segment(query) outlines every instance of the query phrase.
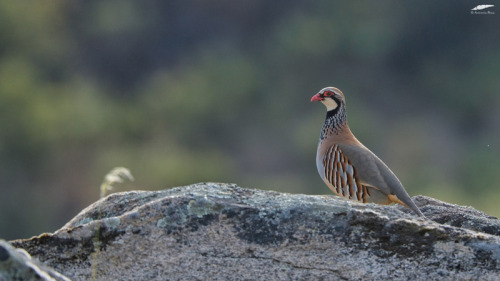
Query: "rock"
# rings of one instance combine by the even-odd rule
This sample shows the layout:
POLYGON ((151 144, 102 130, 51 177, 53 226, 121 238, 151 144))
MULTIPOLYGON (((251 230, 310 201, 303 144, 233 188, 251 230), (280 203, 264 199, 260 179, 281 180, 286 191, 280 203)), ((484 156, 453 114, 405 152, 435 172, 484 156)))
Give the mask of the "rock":
POLYGON ((39 263, 35 260, 23 249, 16 249, 4 240, 0 240, 0 281, 20 280, 25 281, 33 280, 56 281, 66 281, 70 279, 51 269, 39 263))
POLYGON ((448 204, 428 197, 418 196, 413 199, 428 219, 418 218, 402 206, 384 206, 351 202, 335 196, 318 196, 291 194, 241 188, 235 185, 214 183, 202 183, 189 186, 154 192, 138 191, 113 194, 92 204, 57 232, 28 239, 12 241, 13 245, 26 249, 29 253, 74 280, 391 280, 500 280, 500 221, 472 208, 448 204))

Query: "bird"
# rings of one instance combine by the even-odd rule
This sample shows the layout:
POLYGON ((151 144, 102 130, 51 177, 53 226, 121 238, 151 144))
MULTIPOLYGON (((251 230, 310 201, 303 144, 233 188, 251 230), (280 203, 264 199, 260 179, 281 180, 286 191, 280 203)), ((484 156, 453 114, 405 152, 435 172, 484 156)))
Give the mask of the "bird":
POLYGON ((319 175, 328 187, 337 195, 344 198, 364 203, 374 203, 386 205, 393 203, 398 203, 410 209, 421 218, 425 216, 412 200, 397 177, 384 162, 358 140, 348 126, 346 116, 346 103, 344 94, 336 87, 325 87, 311 98, 311 102, 320 101, 325 105, 327 110, 326 119, 321 130, 317 151, 316 164, 319 175))

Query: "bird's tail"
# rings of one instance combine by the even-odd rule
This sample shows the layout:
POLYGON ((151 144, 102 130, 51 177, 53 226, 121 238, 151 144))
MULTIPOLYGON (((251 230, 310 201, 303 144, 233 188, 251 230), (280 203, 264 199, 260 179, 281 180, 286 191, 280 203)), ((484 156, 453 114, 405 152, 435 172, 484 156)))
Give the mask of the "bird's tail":
POLYGON ((420 210, 409 196, 403 196, 403 200, 405 201, 400 200, 396 195, 390 194, 389 193, 388 197, 392 202, 400 204, 410 209, 419 216, 421 217, 425 217, 423 213, 420 210))

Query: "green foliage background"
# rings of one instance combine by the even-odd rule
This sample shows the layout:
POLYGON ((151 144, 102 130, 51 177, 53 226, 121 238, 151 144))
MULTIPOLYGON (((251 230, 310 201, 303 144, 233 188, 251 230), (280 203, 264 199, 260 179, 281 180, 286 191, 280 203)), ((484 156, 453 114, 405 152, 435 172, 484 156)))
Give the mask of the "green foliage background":
POLYGON ((331 194, 318 177, 315 166, 316 144, 326 111, 322 105, 309 102, 310 97, 325 86, 338 86, 347 96, 349 124, 359 139, 383 159, 400 178, 411 195, 423 194, 450 202, 471 205, 492 215, 500 215, 499 200, 500 51, 499 12, 494 6, 495 15, 471 15, 470 10, 477 4, 469 1, 263 1, 137 1, 125 0, 101 1, 27 0, 0 2, 0 237, 7 239, 22 238, 57 229, 83 208, 97 199, 102 177, 115 166, 128 166, 137 180, 124 189, 161 189, 203 181, 235 182, 242 186, 308 194, 331 194))

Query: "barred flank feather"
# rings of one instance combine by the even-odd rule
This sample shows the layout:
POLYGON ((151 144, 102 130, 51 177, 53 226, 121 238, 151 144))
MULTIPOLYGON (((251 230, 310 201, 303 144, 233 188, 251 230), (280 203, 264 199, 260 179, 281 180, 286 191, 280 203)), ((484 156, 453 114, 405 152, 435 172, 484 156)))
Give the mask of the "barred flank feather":
POLYGON ((332 145, 324 155, 322 162, 324 169, 324 174, 326 179, 333 187, 333 191, 339 196, 349 199, 366 203, 369 196, 369 194, 366 187, 362 185, 358 176, 356 169, 345 155, 343 155, 338 145, 332 145))

